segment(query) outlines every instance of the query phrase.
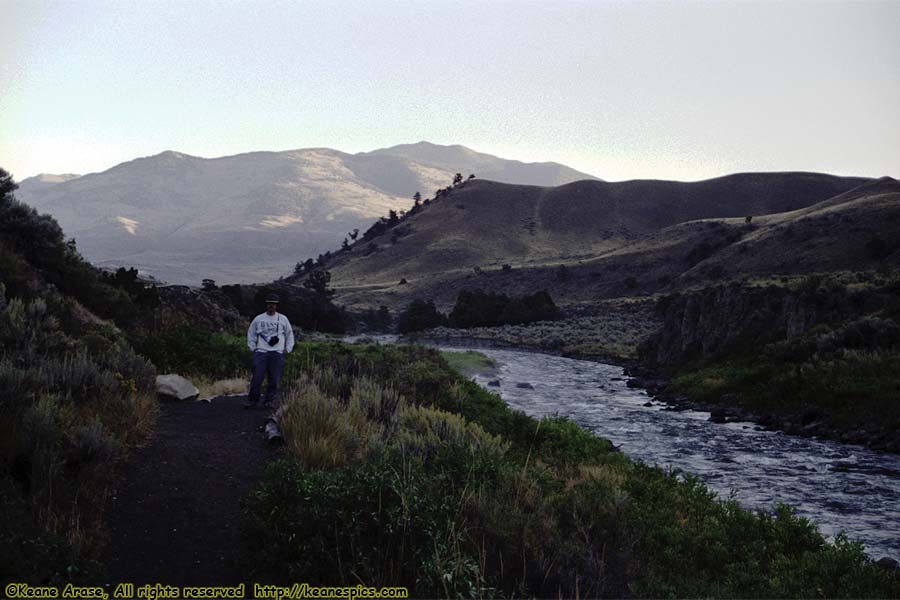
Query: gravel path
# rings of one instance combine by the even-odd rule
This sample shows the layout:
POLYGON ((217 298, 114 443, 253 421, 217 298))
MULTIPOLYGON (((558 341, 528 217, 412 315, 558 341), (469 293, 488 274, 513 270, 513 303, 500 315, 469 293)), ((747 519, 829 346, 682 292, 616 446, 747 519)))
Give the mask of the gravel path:
POLYGON ((268 411, 242 409, 243 396, 214 398, 212 402, 163 403, 156 431, 149 443, 133 453, 116 488, 112 490, 107 520, 111 537, 105 562, 108 570, 108 583, 131 582, 137 585, 157 583, 172 585, 234 585, 243 581, 240 535, 241 502, 256 486, 267 462, 277 455, 277 451, 266 444, 262 430, 268 411))

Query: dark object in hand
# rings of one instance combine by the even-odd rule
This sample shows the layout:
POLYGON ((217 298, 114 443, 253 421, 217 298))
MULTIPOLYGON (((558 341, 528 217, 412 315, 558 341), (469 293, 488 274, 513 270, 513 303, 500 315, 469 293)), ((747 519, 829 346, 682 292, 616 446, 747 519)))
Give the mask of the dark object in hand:
POLYGON ((268 340, 269 345, 271 346, 275 346, 279 343, 280 339, 278 336, 274 336, 268 340))

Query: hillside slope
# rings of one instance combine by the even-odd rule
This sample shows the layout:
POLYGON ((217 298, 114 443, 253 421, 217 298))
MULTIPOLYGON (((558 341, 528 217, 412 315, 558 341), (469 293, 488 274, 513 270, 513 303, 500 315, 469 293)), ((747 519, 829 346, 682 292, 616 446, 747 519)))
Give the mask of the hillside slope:
MULTIPOLYGON (((514 293, 543 288, 559 288, 563 302, 587 301, 598 294, 604 297, 656 291, 748 233, 744 228, 746 216, 754 217, 753 226, 777 221, 761 215, 788 213, 787 218, 802 218, 802 211, 873 180, 804 173, 774 173, 770 174, 741 174, 695 183, 640 181, 617 183, 583 181, 553 188, 508 185, 481 180, 467 182, 376 238, 355 243, 351 251, 338 253, 327 263, 340 299, 352 305, 398 305, 415 296, 432 297, 442 304, 451 303, 460 287, 484 287, 514 293), (557 283, 560 264, 572 270, 567 281, 557 283), (623 283, 630 277, 651 285, 632 289, 623 283), (513 269, 500 269, 506 263, 513 269), (705 241, 712 249, 704 250, 705 241)), ((777 269, 777 262, 769 259, 758 267, 762 273, 777 269)))

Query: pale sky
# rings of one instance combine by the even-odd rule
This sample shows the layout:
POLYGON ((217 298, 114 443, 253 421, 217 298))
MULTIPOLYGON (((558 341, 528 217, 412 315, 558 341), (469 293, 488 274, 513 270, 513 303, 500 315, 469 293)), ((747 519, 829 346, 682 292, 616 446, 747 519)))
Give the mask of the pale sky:
POLYGON ((698 180, 734 172, 800 170, 864 176, 900 175, 900 2, 698 2, 492 1, 251 1, 0 0, 0 164, 18 180, 40 173, 88 173, 169 149, 209 158, 251 151, 323 147, 355 152, 423 140, 441 144, 462 144, 479 151, 526 161, 557 161, 610 181, 640 178, 698 180))

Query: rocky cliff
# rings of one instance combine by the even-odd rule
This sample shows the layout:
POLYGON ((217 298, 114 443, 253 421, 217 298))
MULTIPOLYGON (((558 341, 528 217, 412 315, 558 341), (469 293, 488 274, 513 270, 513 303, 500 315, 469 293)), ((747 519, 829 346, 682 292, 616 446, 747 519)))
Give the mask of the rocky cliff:
POLYGON ((657 304, 657 313, 663 324, 662 329, 638 348, 642 361, 651 366, 676 366, 713 359, 728 353, 757 349, 770 342, 789 339, 802 334, 819 323, 835 323, 876 310, 887 301, 891 291, 865 288, 856 290, 836 282, 824 283, 813 275, 793 286, 755 286, 739 283, 714 286, 697 291, 666 296, 657 304))

